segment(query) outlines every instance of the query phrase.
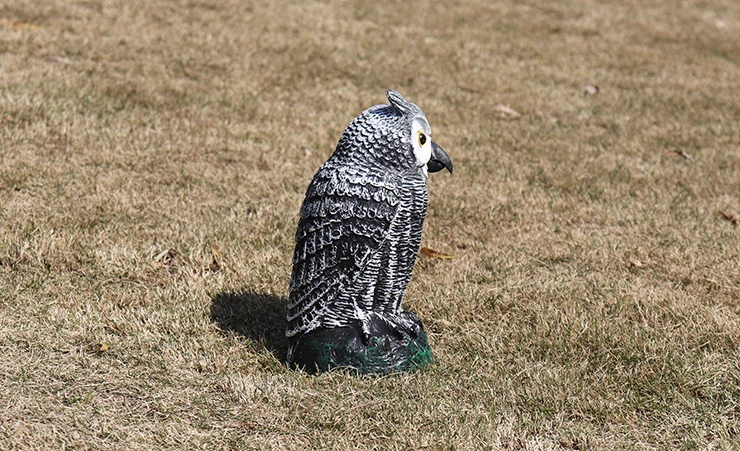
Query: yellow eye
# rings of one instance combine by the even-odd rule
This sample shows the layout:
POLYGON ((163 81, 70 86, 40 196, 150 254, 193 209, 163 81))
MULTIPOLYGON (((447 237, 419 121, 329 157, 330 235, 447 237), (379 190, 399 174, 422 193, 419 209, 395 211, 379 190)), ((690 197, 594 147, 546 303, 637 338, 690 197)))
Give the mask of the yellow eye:
POLYGON ((425 134, 421 131, 419 131, 418 134, 418 141, 420 146, 424 146, 427 140, 427 138, 425 134))

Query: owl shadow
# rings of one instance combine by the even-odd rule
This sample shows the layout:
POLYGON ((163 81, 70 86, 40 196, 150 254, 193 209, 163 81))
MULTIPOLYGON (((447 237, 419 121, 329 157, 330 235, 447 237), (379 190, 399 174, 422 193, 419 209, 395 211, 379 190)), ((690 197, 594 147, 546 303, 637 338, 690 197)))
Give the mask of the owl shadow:
POLYGON ((218 325, 223 331, 232 332, 247 338, 262 346, 274 355, 279 361, 284 362, 287 354, 288 343, 285 334, 287 322, 285 316, 286 298, 246 290, 244 291, 219 293, 212 297, 210 313, 212 321, 218 325))

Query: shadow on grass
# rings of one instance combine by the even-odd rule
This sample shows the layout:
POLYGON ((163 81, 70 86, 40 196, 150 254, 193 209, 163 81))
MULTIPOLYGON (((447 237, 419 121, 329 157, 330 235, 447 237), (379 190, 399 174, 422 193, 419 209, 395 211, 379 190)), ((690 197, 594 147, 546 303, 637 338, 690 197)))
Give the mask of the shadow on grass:
POLYGON ((212 297, 211 310, 211 319, 225 331, 231 331, 250 339, 263 346, 282 362, 285 361, 288 343, 284 335, 287 323, 285 317, 285 309, 286 299, 272 295, 258 293, 250 291, 220 293, 212 297))

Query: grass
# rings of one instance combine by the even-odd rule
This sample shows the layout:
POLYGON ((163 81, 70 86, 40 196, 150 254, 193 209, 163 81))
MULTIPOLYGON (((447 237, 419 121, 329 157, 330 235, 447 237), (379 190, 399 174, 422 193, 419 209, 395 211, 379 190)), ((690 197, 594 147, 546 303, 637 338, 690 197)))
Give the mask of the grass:
POLYGON ((0 449, 737 449, 740 438, 740 108, 740 8, 734 1, 650 2, 443 1, 414 3, 341 1, 324 2, 172 1, 55 1, 2 3, 0 12, 0 449), (457 256, 449 261, 420 256, 404 305, 422 317, 438 362, 416 374, 356 379, 340 372, 311 377, 284 368, 283 314, 297 213, 311 175, 330 154, 346 124, 365 107, 385 101, 384 91, 393 88, 421 106, 455 165, 455 174, 430 176, 430 207, 422 245, 457 256))

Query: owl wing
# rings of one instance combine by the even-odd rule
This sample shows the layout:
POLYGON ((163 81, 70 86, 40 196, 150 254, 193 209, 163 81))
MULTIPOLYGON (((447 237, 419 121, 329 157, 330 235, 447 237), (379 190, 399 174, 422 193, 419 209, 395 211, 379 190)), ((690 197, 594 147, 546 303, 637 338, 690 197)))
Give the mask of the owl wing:
POLYGON ((391 174, 379 174, 346 165, 332 165, 331 159, 318 172, 307 190, 297 231, 287 315, 287 337, 308 332, 318 327, 339 327, 347 325, 361 314, 358 310, 371 310, 375 279, 371 274, 378 271, 371 262, 379 262, 375 256, 381 249, 398 214, 400 181, 391 174))

